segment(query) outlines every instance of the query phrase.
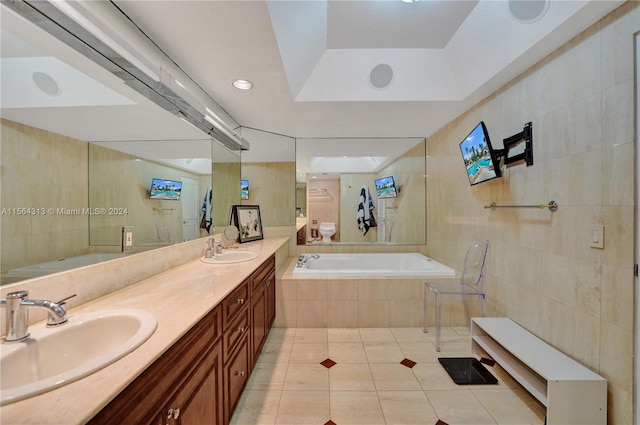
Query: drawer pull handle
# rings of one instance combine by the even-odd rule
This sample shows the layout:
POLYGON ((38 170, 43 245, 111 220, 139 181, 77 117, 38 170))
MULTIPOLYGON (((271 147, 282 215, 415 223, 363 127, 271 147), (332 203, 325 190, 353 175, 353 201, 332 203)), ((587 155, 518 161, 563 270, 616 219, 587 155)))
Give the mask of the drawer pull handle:
POLYGON ((180 414, 180 409, 178 408, 175 409, 169 409, 167 413, 167 419, 171 419, 172 418, 177 420, 180 414))
POLYGON ((238 300, 237 298, 237 304, 243 305, 245 301, 244 300, 243 298, 239 298, 238 300))
POLYGON ((237 376, 245 377, 243 376, 245 376, 245 371, 243 370, 239 371, 236 371, 235 374, 237 376))
POLYGON ((245 331, 245 327, 240 326, 240 327, 237 328, 237 332, 242 333, 245 331))

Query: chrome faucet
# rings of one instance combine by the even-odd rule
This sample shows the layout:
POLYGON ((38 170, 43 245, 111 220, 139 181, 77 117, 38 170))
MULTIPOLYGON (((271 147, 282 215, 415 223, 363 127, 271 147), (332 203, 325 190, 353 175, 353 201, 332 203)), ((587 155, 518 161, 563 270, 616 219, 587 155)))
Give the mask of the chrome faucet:
POLYGON ((225 248, 225 249, 229 247, 222 241, 217 241, 213 240, 212 242, 214 249, 214 255, 217 255, 222 254, 222 249, 225 248))
POLYGON ((34 307, 47 309, 48 317, 47 326, 49 327, 62 325, 67 322, 66 311, 63 306, 68 299, 77 296, 74 294, 56 302, 45 300, 32 300, 28 299, 28 291, 15 291, 7 294, 6 299, 0 300, 0 303, 5 306, 5 320, 4 325, 5 343, 20 342, 29 338, 28 325, 28 309, 34 307))
POLYGON ((310 259, 319 259, 320 256, 317 254, 300 254, 298 258, 296 267, 301 268, 308 268, 308 264, 307 264, 310 259))

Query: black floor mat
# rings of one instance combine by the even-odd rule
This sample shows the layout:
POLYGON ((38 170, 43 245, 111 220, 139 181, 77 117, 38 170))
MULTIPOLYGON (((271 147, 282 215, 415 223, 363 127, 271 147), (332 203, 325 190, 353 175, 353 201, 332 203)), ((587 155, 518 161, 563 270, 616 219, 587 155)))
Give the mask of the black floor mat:
POLYGON ((467 357, 469 358, 438 358, 439 361, 456 384, 461 385, 472 385, 493 384, 497 384, 498 380, 475 358, 467 357))

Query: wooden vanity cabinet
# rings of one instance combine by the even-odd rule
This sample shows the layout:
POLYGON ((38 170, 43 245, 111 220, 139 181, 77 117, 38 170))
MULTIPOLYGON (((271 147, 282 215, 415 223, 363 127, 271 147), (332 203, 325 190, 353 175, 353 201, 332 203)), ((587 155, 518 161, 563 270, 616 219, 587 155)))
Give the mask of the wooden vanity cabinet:
POLYGON ((87 423, 111 425, 116 423, 127 424, 179 424, 190 425, 219 424, 223 422, 222 371, 222 359, 220 339, 221 331, 221 310, 217 306, 181 338, 92 419, 87 423))
POLYGON ((275 318, 275 256, 271 256, 237 287, 217 306, 163 354, 88 423, 92 425, 132 424, 185 425, 228 424, 245 387, 275 318))

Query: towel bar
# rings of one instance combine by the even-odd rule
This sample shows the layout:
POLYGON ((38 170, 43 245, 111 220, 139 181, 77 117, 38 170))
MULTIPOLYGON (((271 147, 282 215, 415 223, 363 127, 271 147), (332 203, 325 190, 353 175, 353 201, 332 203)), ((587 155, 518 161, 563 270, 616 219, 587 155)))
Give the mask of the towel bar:
POLYGON ((557 211, 558 207, 558 203, 555 201, 551 201, 545 205, 544 204, 532 205, 497 205, 494 201, 489 205, 485 205, 483 209, 489 209, 494 210, 498 208, 535 208, 542 209, 547 208, 553 212, 557 211))

